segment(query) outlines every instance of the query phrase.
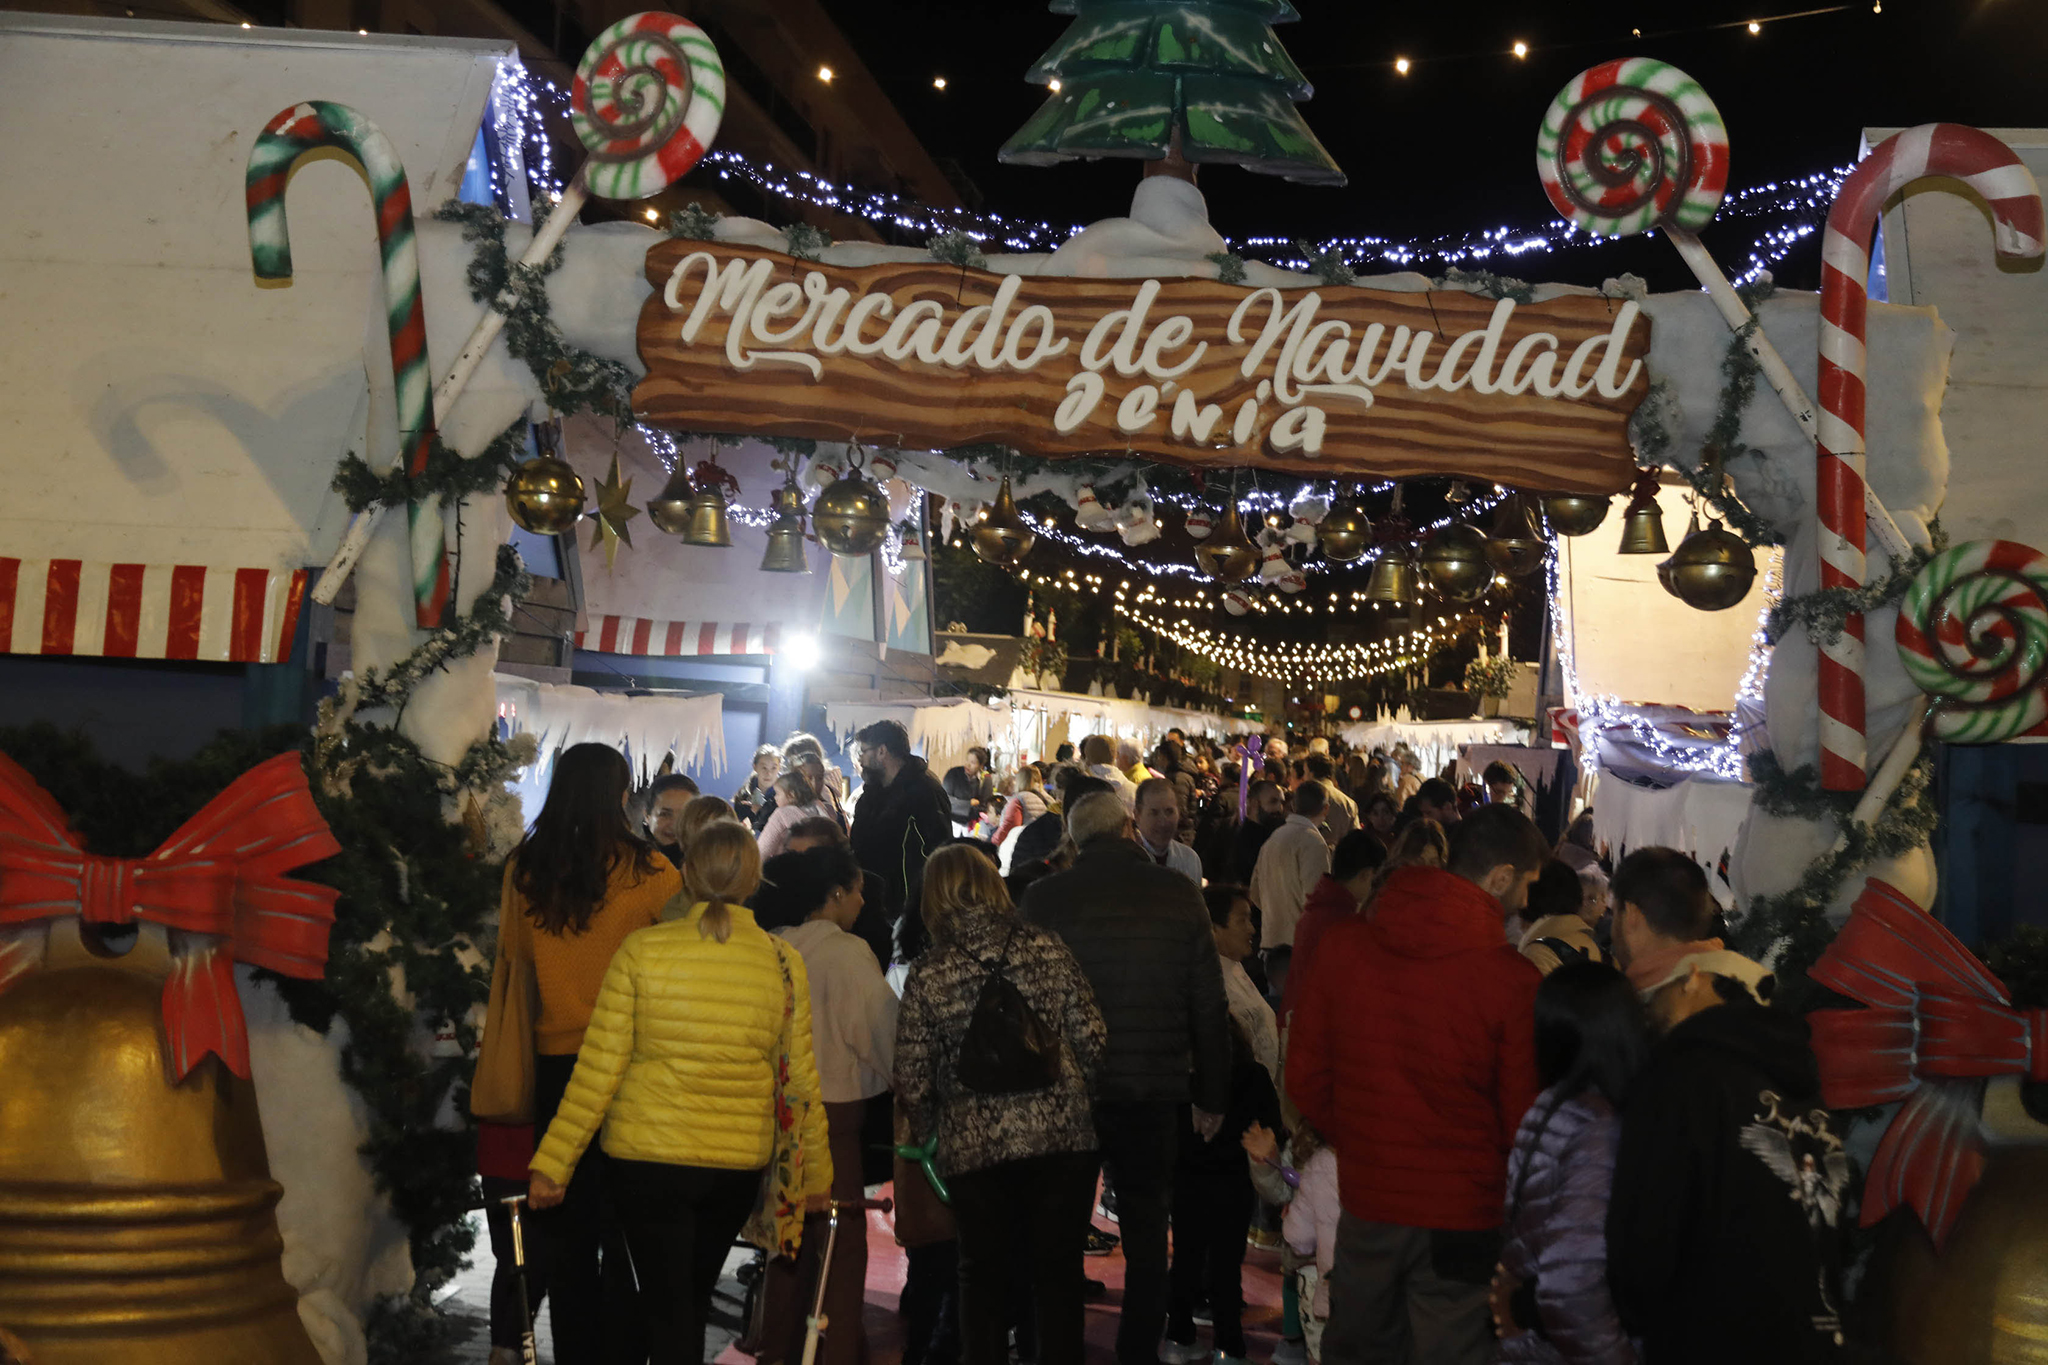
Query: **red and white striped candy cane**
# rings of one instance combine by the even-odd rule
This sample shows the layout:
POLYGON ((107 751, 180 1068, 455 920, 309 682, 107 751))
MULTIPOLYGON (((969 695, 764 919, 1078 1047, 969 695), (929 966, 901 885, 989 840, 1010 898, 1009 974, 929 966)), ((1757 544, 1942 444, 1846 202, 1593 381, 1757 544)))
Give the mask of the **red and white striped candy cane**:
MULTIPOLYGON (((1996 254, 2005 259, 2029 259, 2043 255, 2043 205, 2032 175, 2006 143, 1977 129, 1955 124, 1926 124, 1901 132, 1878 146, 1845 181, 1829 213, 1822 251, 1817 506, 1821 586, 1859 588, 1865 579, 1865 346, 1868 278, 1872 240, 1886 200, 1913 182, 1935 175, 1959 180, 1987 200, 1993 216, 1996 254)), ((1864 621, 1860 614, 1850 616, 1836 642, 1820 645, 1819 684, 1822 782, 1827 790, 1858 791, 1865 785, 1864 621)))

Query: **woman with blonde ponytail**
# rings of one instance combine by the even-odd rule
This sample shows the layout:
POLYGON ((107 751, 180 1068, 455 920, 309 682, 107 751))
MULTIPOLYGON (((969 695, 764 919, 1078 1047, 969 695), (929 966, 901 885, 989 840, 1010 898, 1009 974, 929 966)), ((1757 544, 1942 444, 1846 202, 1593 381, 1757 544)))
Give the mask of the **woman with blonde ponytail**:
POLYGON ((727 1252, 753 1207, 775 1148, 778 1070, 788 1065, 780 1093, 800 1122, 801 1197, 814 1210, 826 1207, 832 1178, 825 1117, 812 1050, 809 988, 800 953, 758 927, 743 901, 760 885, 761 861, 751 829, 720 822, 703 828, 689 844, 680 892, 658 925, 627 936, 606 973, 566 1094, 532 1161, 531 1198, 538 1209, 560 1202, 577 1160, 600 1129, 619 1214, 636 1269, 653 1365, 702 1361, 708 1303, 727 1252))

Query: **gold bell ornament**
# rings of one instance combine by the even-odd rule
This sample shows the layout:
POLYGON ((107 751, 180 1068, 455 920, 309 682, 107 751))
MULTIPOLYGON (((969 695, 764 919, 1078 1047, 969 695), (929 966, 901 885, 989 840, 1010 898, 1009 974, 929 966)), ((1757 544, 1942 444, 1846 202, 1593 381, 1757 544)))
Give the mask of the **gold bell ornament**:
POLYGON ((771 494, 771 505, 775 514, 767 530, 767 546, 760 568, 765 572, 810 573, 804 545, 805 537, 802 515, 802 498, 792 477, 771 494))
POLYGON ((529 533, 545 536, 565 534, 575 526, 587 503, 583 481, 571 465, 559 457, 554 424, 545 422, 534 425, 540 453, 518 466, 507 480, 505 496, 508 511, 515 524, 529 533))
POLYGON ((1554 493, 1543 496, 1542 503, 1544 515, 1553 531, 1559 535, 1573 537, 1589 534, 1603 523, 1610 506, 1610 499, 1603 496, 1573 493, 1554 493))
POLYGON ((696 492, 691 501, 683 543, 691 546, 728 548, 732 545, 728 524, 726 486, 733 482, 729 474, 714 464, 699 465, 696 474, 696 492))
POLYGON ((689 532, 695 492, 685 463, 680 457, 662 490, 643 506, 656 528, 668 535, 683 536, 689 532))
POLYGON ((974 553, 984 561, 1002 568, 1013 567, 1027 555, 1035 543, 1036 535, 1031 525, 1022 518, 1013 500, 1009 476, 1005 473, 993 506, 984 506, 970 532, 970 540, 974 553))
POLYGON ((1236 483, 1234 479, 1221 516, 1216 519, 1209 534, 1192 552, 1197 566, 1210 576, 1226 582, 1236 582, 1250 577, 1260 566, 1260 553, 1246 535, 1238 512, 1236 483))
POLYGON ((1362 557, 1371 545, 1372 524, 1362 508, 1347 494, 1334 502, 1317 528, 1325 558, 1335 563, 1351 563, 1362 557))
POLYGON ((313 804, 297 754, 274 758, 245 774, 146 859, 95 858, 74 843, 57 804, 17 767, 0 759, 0 830, 9 835, 4 880, 33 876, 38 904, 11 906, 32 915, 0 992, 0 1323, 21 1338, 37 1365, 320 1365, 281 1264, 283 1246, 274 1211, 283 1190, 270 1176, 234 971, 237 960, 310 980, 322 977, 336 891, 286 877, 283 872, 341 851, 313 804))
POLYGON ((1525 577, 1543 564, 1546 543, 1535 507, 1519 491, 1510 491, 1497 510, 1488 539, 1488 558, 1496 569, 1511 577, 1525 577))
POLYGON ((1632 488, 1630 500, 1624 512, 1623 534, 1619 548, 1621 554, 1668 554, 1669 547, 1663 527, 1661 506, 1657 503, 1658 475, 1654 469, 1641 469, 1632 488))
POLYGON ((888 499, 881 489, 864 477, 857 464, 820 491, 812 507, 812 522, 816 535, 831 553, 844 557, 858 557, 870 554, 884 542, 890 522, 888 499))
POLYGON ((1384 547, 1369 580, 1366 595, 1369 601, 1393 604, 1416 602, 1420 597, 1415 566, 1408 545, 1391 543, 1384 547))
POLYGON ((1666 589, 1688 605, 1703 611, 1721 611, 1738 605, 1747 595, 1757 573, 1754 552, 1741 537, 1725 529, 1717 519, 1710 518, 1706 529, 1701 529, 1696 511, 1686 537, 1668 559, 1658 566, 1659 579, 1666 589))
POLYGON ((1472 603, 1483 596, 1492 584, 1496 569, 1489 558, 1489 542, 1485 534, 1469 523, 1459 522, 1443 528, 1434 534, 1419 556, 1419 566, 1426 585, 1439 599, 1458 604, 1472 603))

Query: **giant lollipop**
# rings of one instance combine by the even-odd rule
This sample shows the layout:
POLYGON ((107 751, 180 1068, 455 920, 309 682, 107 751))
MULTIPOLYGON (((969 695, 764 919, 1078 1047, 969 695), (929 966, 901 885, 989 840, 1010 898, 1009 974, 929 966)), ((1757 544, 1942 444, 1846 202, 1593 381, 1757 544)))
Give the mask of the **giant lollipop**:
MULTIPOLYGON (((579 62, 571 93, 571 123, 589 154, 534 237, 519 264, 536 268, 548 260, 592 193, 617 200, 650 196, 689 172, 706 153, 720 125, 726 98, 724 69, 715 46, 701 28, 679 16, 656 10, 629 15, 600 33, 579 62)), ((486 311, 432 397, 435 415, 443 420, 498 335, 519 296, 509 285, 486 311)), ((316 603, 332 603, 384 511, 374 506, 357 516, 311 594, 316 603)))

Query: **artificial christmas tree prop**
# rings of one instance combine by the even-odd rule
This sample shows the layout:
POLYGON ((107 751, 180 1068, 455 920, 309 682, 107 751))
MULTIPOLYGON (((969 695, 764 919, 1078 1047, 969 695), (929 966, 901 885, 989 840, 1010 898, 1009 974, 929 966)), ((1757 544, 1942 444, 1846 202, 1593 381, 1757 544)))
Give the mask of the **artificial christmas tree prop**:
POLYGON ((1191 180, 1193 166, 1221 162, 1306 183, 1343 185, 1345 176, 1293 106, 1313 95, 1312 88, 1270 27, 1300 17, 1284 0, 1053 0, 1052 11, 1077 16, 1064 35, 1030 70, 1026 79, 1052 87, 1049 99, 1000 152, 1002 162, 1046 166, 1066 159, 1114 156, 1162 161, 1191 180))

